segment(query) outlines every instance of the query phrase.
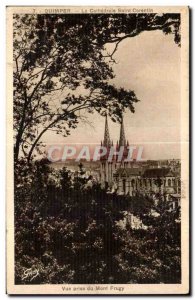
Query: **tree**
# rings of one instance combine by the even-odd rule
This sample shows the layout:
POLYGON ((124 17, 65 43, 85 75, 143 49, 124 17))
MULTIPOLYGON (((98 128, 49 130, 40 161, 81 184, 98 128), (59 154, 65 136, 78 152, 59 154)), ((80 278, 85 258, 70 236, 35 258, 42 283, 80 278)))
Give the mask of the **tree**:
POLYGON ((161 30, 166 34, 173 33, 176 44, 181 42, 179 33, 180 19, 179 14, 164 14, 160 16, 156 14, 82 15, 33 15, 21 14, 14 16, 14 56, 14 122, 15 140, 14 155, 17 162, 20 153, 30 161, 33 156, 34 150, 40 151, 41 139, 44 133, 49 130, 67 136, 70 132, 70 128, 75 128, 82 117, 81 111, 86 110, 90 113, 96 111, 102 115, 107 112, 114 121, 120 121, 123 112, 126 107, 134 113, 134 105, 138 100, 134 92, 113 86, 111 82, 114 76, 111 64, 115 62, 113 56, 119 44, 123 40, 137 35, 144 31, 161 30), (107 43, 114 43, 113 53, 105 54, 107 43))
POLYGON ((136 198, 139 203, 136 210, 135 197, 129 198, 123 195, 109 194, 96 183, 88 184, 92 179, 81 169, 75 174, 65 168, 59 171, 54 171, 45 160, 36 161, 27 166, 28 171, 23 184, 15 189, 15 256, 16 266, 15 270, 16 284, 75 283, 73 284, 100 283, 181 283, 181 229, 179 209, 174 211, 169 211, 169 205, 165 202, 160 203, 156 206, 144 196, 136 198), (135 230, 128 226, 124 228, 118 225, 118 221, 125 219, 124 210, 139 216, 147 230, 141 229, 135 230), (28 269, 35 272, 39 271, 35 278, 30 271, 28 277, 24 276, 28 269), (151 214, 151 209, 157 212, 157 214, 151 214))
POLYGON ((113 256, 118 250, 119 245, 116 239, 117 227, 115 223, 122 215, 117 206, 113 205, 109 195, 96 184, 92 187, 88 184, 92 176, 88 176, 81 170, 72 177, 70 171, 65 168, 61 170, 56 175, 45 161, 35 161, 29 170, 28 175, 29 180, 16 190, 15 207, 15 249, 16 271, 16 284, 35 283, 75 283, 106 282, 110 276, 113 256), (34 277, 30 274, 25 278, 25 270, 32 269, 32 265, 34 271, 38 270, 38 275, 34 277), (53 174, 53 179, 58 177, 58 184, 51 179, 53 174), (34 172, 38 175, 33 177, 34 172))

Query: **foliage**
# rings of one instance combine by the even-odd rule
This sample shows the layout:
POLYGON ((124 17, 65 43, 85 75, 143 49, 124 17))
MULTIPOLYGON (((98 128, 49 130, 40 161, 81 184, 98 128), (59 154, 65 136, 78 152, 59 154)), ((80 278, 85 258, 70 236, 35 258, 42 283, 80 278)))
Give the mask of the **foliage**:
POLYGON ((112 80, 114 76, 112 68, 114 62, 114 55, 120 42, 127 38, 131 38, 140 34, 144 31, 161 30, 166 34, 173 34, 176 43, 180 44, 180 14, 136 14, 66 15, 48 14, 44 15, 22 14, 15 14, 13 27, 14 49, 13 57, 14 63, 14 120, 15 144, 14 153, 16 162, 21 155, 29 161, 37 154, 41 152, 42 138, 45 132, 49 130, 67 136, 71 129, 77 128, 78 122, 84 118, 81 113, 84 109, 89 113, 96 111, 102 115, 109 114, 113 121, 120 121, 123 111, 127 108, 134 113, 134 105, 138 100, 134 92, 113 85, 112 80), (112 53, 105 54, 108 43, 114 46, 112 53))
MULTIPOLYGON (((170 212, 167 206, 161 203, 156 208, 149 199, 140 196, 136 199, 140 204, 136 210, 135 197, 131 198, 114 194, 109 194, 96 183, 91 176, 87 176, 81 166, 77 172, 73 173, 65 168, 59 171, 55 171, 44 161, 37 161, 25 170, 25 180, 20 185, 18 179, 15 183, 15 275, 16 284, 73 283, 179 283, 181 278, 180 269, 180 233, 179 212, 170 212), (147 230, 134 230, 128 227, 122 228, 116 223, 124 218, 124 210, 129 211, 140 217, 143 223, 148 226, 147 230), (29 269, 35 272, 36 276, 31 275, 24 277, 25 272, 29 269), (150 214, 151 208, 161 213, 157 217, 150 214)), ((20 160, 16 169, 22 181, 23 160, 20 160)))

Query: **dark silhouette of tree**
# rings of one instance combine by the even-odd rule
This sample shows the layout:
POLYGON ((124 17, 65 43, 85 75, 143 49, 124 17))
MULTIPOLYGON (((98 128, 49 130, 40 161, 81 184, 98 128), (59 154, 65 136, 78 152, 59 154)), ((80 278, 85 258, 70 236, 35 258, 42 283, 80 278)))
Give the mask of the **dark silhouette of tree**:
POLYGON ((96 183, 91 184, 92 180, 81 168, 74 174, 65 168, 59 171, 55 171, 44 160, 36 161, 26 168, 25 182, 20 185, 18 180, 15 187, 15 284, 40 284, 51 283, 55 284, 66 283, 149 283, 181 283, 180 246, 181 239, 180 226, 180 210, 170 211, 168 205, 164 202, 154 206, 151 201, 144 196, 142 200, 140 194, 137 198, 138 204, 136 208, 136 197, 129 197, 113 194, 109 194, 96 183), (131 226, 120 227, 117 222, 124 219, 126 211, 140 217, 147 230, 133 230, 131 226), (24 277, 26 269, 39 270, 38 274, 34 279, 32 275, 24 277), (152 209, 159 213, 155 215, 150 213, 152 209))
POLYGON ((70 129, 76 127, 79 121, 83 119, 82 110, 86 110, 90 113, 96 111, 102 115, 107 112, 114 121, 121 121, 122 112, 127 108, 134 113, 134 105, 138 100, 134 92, 113 86, 111 82, 114 76, 111 65, 114 61, 114 55, 120 42, 125 39, 139 35, 142 31, 161 30, 166 34, 173 34, 176 43, 180 44, 180 14, 165 14, 161 15, 153 14, 79 15, 37 15, 21 14, 14 16, 14 52, 13 56, 14 62, 14 120, 15 142, 14 153, 16 162, 21 153, 29 162, 33 157, 35 148, 40 153, 41 140, 44 133, 49 130, 66 136, 70 133, 70 129), (107 43, 112 43, 114 47, 112 53, 105 54, 107 43))

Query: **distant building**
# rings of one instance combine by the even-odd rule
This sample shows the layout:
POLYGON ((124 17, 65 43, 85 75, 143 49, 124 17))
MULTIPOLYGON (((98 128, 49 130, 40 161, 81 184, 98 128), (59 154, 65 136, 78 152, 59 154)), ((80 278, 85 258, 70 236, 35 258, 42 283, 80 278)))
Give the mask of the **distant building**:
MULTIPOLYGON (((116 152, 122 145, 124 148, 124 154, 122 159, 119 163, 117 160, 117 154, 114 160, 108 162, 108 154, 101 158, 100 176, 101 186, 107 189, 111 192, 116 192, 119 194, 123 194, 132 196, 139 192, 139 193, 148 194, 160 193, 164 195, 165 199, 168 200, 175 199, 176 203, 180 203, 180 173, 178 170, 179 164, 179 160, 171 160, 163 163, 163 167, 160 166, 158 162, 153 163, 152 161, 147 164, 143 167, 136 167, 136 165, 130 162, 126 162, 124 161, 127 156, 129 143, 125 138, 125 133, 123 119, 121 123, 119 142, 118 140, 116 146, 116 152), (178 169, 174 172, 174 165, 178 169)), ((111 141, 109 132, 107 116, 105 122, 105 127, 104 138, 100 145, 105 147, 109 150, 113 145, 113 141, 111 141)))

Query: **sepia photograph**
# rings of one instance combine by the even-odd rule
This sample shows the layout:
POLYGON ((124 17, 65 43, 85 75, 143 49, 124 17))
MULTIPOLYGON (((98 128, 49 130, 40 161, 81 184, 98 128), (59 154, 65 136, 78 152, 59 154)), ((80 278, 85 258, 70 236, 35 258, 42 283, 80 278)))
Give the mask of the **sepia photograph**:
POLYGON ((189 288, 189 134, 189 67, 188 63, 189 49, 189 7, 33 7, 7 7, 7 73, 9 77, 7 85, 7 276, 7 294, 90 294, 94 295, 109 294, 189 294, 189 288))

